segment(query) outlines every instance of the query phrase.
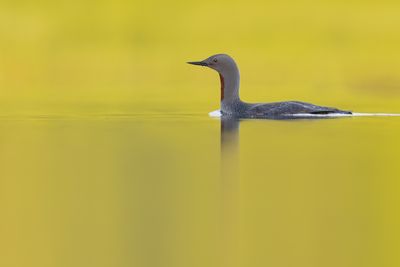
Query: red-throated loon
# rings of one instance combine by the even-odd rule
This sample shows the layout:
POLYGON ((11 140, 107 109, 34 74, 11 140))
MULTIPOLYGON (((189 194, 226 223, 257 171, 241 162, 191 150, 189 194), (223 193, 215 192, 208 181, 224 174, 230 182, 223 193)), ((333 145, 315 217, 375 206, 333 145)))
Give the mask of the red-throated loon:
POLYGON ((304 117, 304 115, 313 116, 340 114, 352 114, 352 112, 340 110, 335 108, 319 106, 308 103, 296 101, 292 101, 269 103, 246 103, 240 100, 239 93, 239 89, 240 77, 239 70, 235 62, 229 55, 223 54, 216 54, 202 61, 194 62, 186 62, 190 64, 204 66, 214 69, 219 73, 221 85, 221 114, 223 115, 241 118, 295 118, 297 114, 300 117, 304 117))

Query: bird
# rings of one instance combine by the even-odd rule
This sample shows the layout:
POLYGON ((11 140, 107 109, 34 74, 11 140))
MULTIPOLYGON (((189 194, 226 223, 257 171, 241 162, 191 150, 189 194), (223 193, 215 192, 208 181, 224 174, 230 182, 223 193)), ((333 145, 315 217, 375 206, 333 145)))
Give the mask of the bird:
POLYGON ((258 119, 267 118, 290 118, 317 117, 333 115, 351 115, 352 111, 346 111, 331 107, 320 106, 309 103, 298 101, 290 101, 267 103, 247 103, 241 100, 239 95, 240 79, 239 69, 236 63, 232 57, 226 54, 215 54, 201 61, 186 62, 189 64, 207 67, 213 69, 219 73, 221 87, 220 112, 222 116, 226 116, 238 118, 254 118, 258 119))

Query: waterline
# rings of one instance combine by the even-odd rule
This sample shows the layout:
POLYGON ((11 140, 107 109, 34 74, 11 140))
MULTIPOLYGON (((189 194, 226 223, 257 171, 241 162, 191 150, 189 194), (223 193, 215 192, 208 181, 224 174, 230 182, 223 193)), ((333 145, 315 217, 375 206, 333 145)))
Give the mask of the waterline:
MULTIPOLYGON (((361 113, 343 114, 337 113, 339 114, 310 114, 301 113, 297 114, 287 115, 284 116, 293 117, 310 117, 314 118, 318 117, 322 118, 327 117, 400 117, 400 113, 361 113)), ((221 117, 222 115, 219 109, 211 112, 209 114, 210 117, 221 117)))

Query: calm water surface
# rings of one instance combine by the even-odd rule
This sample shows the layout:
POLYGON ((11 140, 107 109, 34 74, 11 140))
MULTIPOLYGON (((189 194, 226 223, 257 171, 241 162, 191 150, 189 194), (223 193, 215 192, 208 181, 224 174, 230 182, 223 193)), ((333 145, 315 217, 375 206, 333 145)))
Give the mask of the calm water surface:
POLYGON ((24 1, 2 0, 0 4, 0 267, 400 267, 400 117, 364 117, 289 121, 265 120, 221 121, 206 114, 219 106, 220 90, 218 74, 210 70, 190 66, 185 62, 199 60, 216 53, 227 53, 236 59, 241 73, 241 97, 247 102, 265 102, 297 100, 362 112, 400 113, 400 0, 367 1, 359 0, 332 1, 288 0, 217 1, 213 0, 191 1, 174 0, 162 1, 119 0, 115 1, 24 1))
POLYGON ((0 258, 1 266, 237 266, 400 266, 400 233, 399 229, 400 177, 399 153, 400 149, 400 117, 366 117, 295 121, 259 120, 228 121, 212 118, 203 113, 185 114, 152 113, 148 114, 102 114, 82 116, 71 115, 3 116, 0 120, 0 204, 2 216, 0 231, 3 246, 0 258))

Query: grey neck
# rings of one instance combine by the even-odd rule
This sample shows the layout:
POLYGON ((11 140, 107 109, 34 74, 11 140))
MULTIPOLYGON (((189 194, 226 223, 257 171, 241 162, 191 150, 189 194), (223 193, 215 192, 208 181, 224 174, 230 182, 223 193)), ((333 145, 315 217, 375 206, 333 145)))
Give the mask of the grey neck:
POLYGON ((240 80, 240 76, 239 71, 236 65, 235 66, 222 72, 220 72, 221 86, 221 109, 226 109, 240 102, 239 92, 240 80))

